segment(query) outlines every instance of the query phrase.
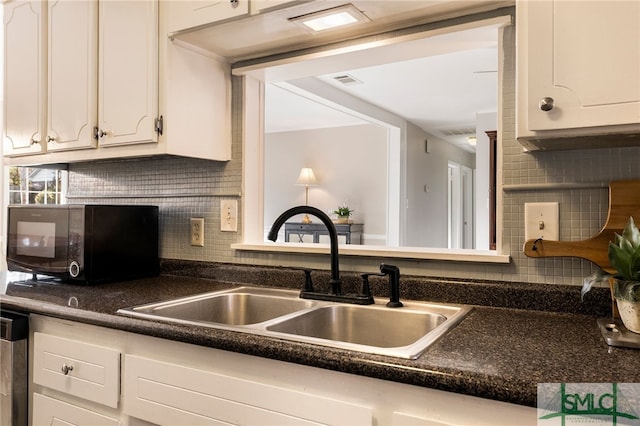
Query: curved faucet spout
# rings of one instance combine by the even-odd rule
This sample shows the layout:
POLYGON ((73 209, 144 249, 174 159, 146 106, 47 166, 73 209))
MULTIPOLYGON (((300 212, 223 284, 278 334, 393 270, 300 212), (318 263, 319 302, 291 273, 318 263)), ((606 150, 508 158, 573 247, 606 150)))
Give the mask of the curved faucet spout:
POLYGON ((299 214, 310 214, 320 219, 327 228, 330 240, 331 268, 331 279, 330 281, 332 294, 341 294, 341 283, 339 271, 338 250, 338 242, 336 229, 332 221, 328 215, 319 209, 311 206, 296 206, 285 211, 275 220, 268 235, 268 239, 275 242, 277 238, 280 229, 287 219, 299 214))

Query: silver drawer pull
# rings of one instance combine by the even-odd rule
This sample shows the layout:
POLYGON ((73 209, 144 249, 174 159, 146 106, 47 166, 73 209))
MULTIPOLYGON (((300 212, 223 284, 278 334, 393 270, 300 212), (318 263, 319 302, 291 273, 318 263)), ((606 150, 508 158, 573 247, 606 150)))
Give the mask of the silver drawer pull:
POLYGON ((61 371, 62 371, 64 375, 68 375, 69 372, 74 370, 72 365, 63 364, 61 371))

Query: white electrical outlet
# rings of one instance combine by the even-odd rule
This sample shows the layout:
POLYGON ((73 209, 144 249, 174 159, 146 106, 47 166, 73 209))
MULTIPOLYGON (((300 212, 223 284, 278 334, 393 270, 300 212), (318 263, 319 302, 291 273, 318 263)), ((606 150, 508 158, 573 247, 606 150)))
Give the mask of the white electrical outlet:
POLYGON ((204 218, 190 218, 190 245, 195 246, 204 247, 204 218))
POLYGON ((221 231, 233 232, 237 232, 237 227, 238 205, 237 200, 223 199, 221 202, 221 209, 220 213, 221 221, 221 231))
POLYGON ((545 202, 543 203, 525 203, 524 207, 525 225, 525 241, 541 238, 544 240, 550 240, 559 241, 559 204, 556 202, 545 202))

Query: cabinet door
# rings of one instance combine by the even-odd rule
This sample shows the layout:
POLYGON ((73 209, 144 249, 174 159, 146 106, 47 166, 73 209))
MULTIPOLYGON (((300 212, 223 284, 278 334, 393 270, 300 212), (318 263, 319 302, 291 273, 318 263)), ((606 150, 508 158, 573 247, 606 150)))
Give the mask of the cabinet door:
POLYGON ((49 2, 48 17, 48 41, 49 62, 48 71, 48 110, 47 151, 96 147, 97 142, 94 136, 93 128, 97 123, 97 23, 97 1, 78 1, 58 0, 49 2))
POLYGON ((231 18, 248 14, 249 4, 249 0, 185 0, 181 1, 173 1, 169 2, 168 17, 169 15, 169 32, 174 32, 216 22, 231 18))
POLYGON ((526 111, 529 131, 563 129, 640 123, 640 0, 578 2, 565 0, 522 2, 526 8, 527 32, 526 37, 528 61, 527 71, 528 87, 526 111), (545 98, 553 99, 553 108, 545 112, 538 103, 545 98))
POLYGON ((33 417, 32 421, 33 425, 50 425, 103 426, 117 426, 121 424, 120 421, 86 409, 39 394, 35 393, 33 396, 33 417))
POLYGON ((98 110, 100 135, 99 146, 105 146, 158 141, 155 129, 158 107, 158 20, 157 1, 145 0, 142 1, 103 1, 99 3, 99 54, 98 58, 99 102, 98 110))
POLYGON ((4 155, 8 156, 41 153, 46 149, 45 140, 46 76, 46 8, 41 1, 12 1, 4 4, 4 35, 5 41, 4 64, 4 130, 3 141, 4 155))
POLYGON ((162 134, 168 146, 168 152, 172 154, 221 161, 231 160, 231 72, 228 64, 210 56, 193 50, 190 46, 175 40, 167 44, 167 65, 165 69, 168 77, 163 80, 165 106, 161 109, 171 123, 162 134))
POLYGON ((348 403, 252 381, 126 354, 124 364, 123 387, 123 405, 125 414, 161 425, 178 425, 182 424, 197 425, 240 424, 263 425, 312 425, 325 424, 351 426, 372 424, 372 409, 348 403))

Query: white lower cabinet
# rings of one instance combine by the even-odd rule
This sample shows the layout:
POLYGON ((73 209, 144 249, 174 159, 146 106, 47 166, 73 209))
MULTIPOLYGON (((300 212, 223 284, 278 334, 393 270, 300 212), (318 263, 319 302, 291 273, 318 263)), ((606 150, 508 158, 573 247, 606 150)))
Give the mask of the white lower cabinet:
POLYGON ((133 426, 164 425, 316 425, 475 426, 536 425, 536 412, 534 408, 415 386, 236 353, 36 315, 31 315, 31 341, 33 364, 31 370, 32 424, 115 425, 133 426), (64 375, 65 365, 74 367, 64 375), (113 383, 113 371, 120 381, 113 383))
POLYGON ((109 348, 90 344, 80 341, 67 339, 43 333, 35 332, 33 348, 33 381, 37 384, 114 408, 118 406, 120 390, 120 352, 109 348))
POLYGON ((36 393, 33 396, 33 419, 32 423, 34 426, 43 425, 81 425, 104 426, 118 426, 121 424, 119 420, 65 402, 36 393))
POLYGON ((30 362, 29 370, 31 401, 30 406, 31 424, 35 426, 46 425, 65 425, 88 426, 121 425, 120 383, 121 371, 120 365, 123 333, 103 328, 36 315, 30 315, 30 362))
POLYGON ((126 356, 124 367, 124 402, 126 414, 162 425, 175 425, 179 424, 200 425, 230 424, 241 425, 350 425, 373 425, 372 409, 336 400, 319 397, 309 393, 299 392, 282 387, 262 384, 258 382, 186 367, 135 356, 126 356))

